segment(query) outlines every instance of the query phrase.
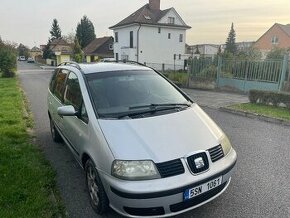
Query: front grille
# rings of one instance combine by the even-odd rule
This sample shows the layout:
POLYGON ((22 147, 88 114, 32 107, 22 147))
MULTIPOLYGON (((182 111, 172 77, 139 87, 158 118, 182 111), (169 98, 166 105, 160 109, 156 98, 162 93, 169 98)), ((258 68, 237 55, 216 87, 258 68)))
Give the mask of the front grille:
POLYGON ((124 210, 129 214, 135 216, 151 216, 164 215, 165 213, 164 208, 162 207, 143 208, 138 208, 124 207, 124 210))
POLYGON ((219 146, 216 146, 208 150, 211 158, 212 162, 215 162, 220 159, 224 157, 224 155, 223 150, 221 145, 217 145, 219 146))
POLYGON ((175 159, 177 160, 167 161, 169 162, 157 163, 156 165, 159 172, 162 178, 164 178, 177 175, 182 174, 185 172, 183 165, 180 159, 175 159))
POLYGON ((187 160, 190 170, 195 174, 200 173, 208 169, 209 168, 209 164, 207 156, 205 152, 201 152, 203 153, 198 153, 191 156, 187 158, 187 160), (195 160, 199 158, 202 158, 203 164, 203 166, 199 168, 196 165, 195 160))
POLYGON ((170 204, 170 208, 171 212, 177 212, 197 205, 213 197, 222 191, 226 185, 226 182, 215 188, 205 193, 191 199, 186 201, 171 205, 170 204))

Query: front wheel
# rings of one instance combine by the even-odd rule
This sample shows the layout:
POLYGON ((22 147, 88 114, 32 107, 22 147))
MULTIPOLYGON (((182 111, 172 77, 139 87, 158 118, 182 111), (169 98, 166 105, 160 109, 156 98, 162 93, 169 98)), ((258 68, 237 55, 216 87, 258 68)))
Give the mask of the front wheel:
POLYGON ((58 143, 63 141, 62 137, 61 136, 56 128, 54 123, 52 119, 50 117, 50 128, 51 134, 53 141, 58 143))
POLYGON ((102 214, 106 212, 108 210, 109 206, 109 201, 101 181, 99 177, 95 166, 93 162, 89 159, 86 163, 85 165, 86 181, 89 194, 90 198, 90 202, 93 208, 97 214, 102 214))

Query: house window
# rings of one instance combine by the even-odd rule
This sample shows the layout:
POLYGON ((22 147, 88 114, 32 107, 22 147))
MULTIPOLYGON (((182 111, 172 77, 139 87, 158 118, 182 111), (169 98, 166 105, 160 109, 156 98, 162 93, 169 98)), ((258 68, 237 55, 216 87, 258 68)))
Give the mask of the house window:
POLYGON ((115 32, 115 42, 118 42, 118 32, 115 32))
POLYGON ((179 60, 181 60, 181 54, 179 54, 179 60))
POLYGON ((158 33, 161 33, 161 27, 158 28, 158 33))
POLYGON ((109 44, 109 50, 113 50, 113 44, 109 44))
POLYGON ((271 40, 272 44, 278 44, 278 37, 277 36, 273 36, 271 40))
POLYGON ((133 48, 133 31, 130 31, 130 48, 133 48))
POLYGON ((168 39, 171 39, 171 33, 168 33, 168 39))
POLYGON ((173 17, 168 17, 168 23, 171 24, 175 24, 175 18, 173 17))
POLYGON ((115 54, 116 58, 116 61, 120 60, 119 59, 119 54, 117 53, 115 54))
POLYGON ((179 42, 183 42, 183 34, 180 34, 179 37, 179 42))

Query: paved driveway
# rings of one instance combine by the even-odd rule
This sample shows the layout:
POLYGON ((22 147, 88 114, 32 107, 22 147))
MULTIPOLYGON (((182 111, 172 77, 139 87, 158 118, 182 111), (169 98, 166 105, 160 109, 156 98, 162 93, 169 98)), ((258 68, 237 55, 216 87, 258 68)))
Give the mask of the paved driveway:
POLYGON ((208 91, 192 89, 183 89, 192 99, 200 105, 215 109, 217 109, 221 107, 224 107, 229 105, 241 103, 245 103, 249 102, 248 96, 247 95, 243 95, 232 93, 220 92, 208 91))
MULTIPOLYGON (((211 218, 217 217, 224 218, 243 217, 247 218, 254 217, 285 218, 290 216, 290 169, 289 165, 290 161, 290 128, 257 120, 253 120, 245 117, 237 116, 216 110, 207 108, 205 110, 218 124, 227 134, 231 140, 238 154, 238 162, 230 185, 225 193, 213 201, 199 208, 175 217, 180 218, 186 218, 190 217, 195 218, 211 218)), ((85 188, 84 173, 73 158, 69 150, 65 145, 53 143, 50 136, 46 102, 47 90, 48 82, 51 75, 51 71, 34 71, 39 68, 23 63, 19 67, 21 71, 19 76, 21 84, 25 91, 28 97, 35 122, 36 138, 36 142, 44 152, 45 155, 57 173, 57 186, 62 197, 69 217, 87 218, 94 217, 99 217, 91 209, 85 188)), ((102 217, 120 217, 117 214, 111 211, 108 215, 102 217)), ((195 94, 195 90, 191 91, 195 94)))

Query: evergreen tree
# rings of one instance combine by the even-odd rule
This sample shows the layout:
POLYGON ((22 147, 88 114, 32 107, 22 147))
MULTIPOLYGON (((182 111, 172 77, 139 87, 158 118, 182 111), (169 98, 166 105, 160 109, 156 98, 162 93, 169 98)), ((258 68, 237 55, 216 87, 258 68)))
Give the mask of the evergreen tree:
POLYGON ((55 57, 54 53, 50 48, 51 39, 49 39, 47 45, 44 47, 43 52, 43 59, 54 59, 55 57))
POLYGON ((229 33, 227 38, 225 52, 230 52, 228 53, 236 54, 237 50, 237 47, 235 43, 236 38, 236 34, 234 28, 234 24, 232 23, 230 32, 229 33))
POLYGON ((76 31, 76 36, 81 47, 82 48, 86 47, 88 44, 96 38, 94 27, 92 23, 87 17, 88 16, 83 16, 83 17, 80 22, 81 23, 78 23, 76 31))
POLYGON ((82 62, 82 57, 83 51, 82 53, 81 47, 79 43, 77 38, 75 36, 73 51, 73 57, 74 61, 78 62, 78 63, 82 62))
POLYGON ((52 25, 50 32, 51 36, 52 41, 53 40, 56 39, 60 39, 62 37, 61 34, 61 30, 58 23, 57 19, 54 19, 52 25))

